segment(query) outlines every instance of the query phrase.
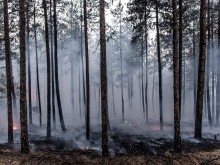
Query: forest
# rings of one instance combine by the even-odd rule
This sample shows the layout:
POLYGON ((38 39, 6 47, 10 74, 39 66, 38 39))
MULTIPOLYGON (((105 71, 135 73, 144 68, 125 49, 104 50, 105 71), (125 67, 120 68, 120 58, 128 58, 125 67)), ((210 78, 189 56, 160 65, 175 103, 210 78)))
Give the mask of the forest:
POLYGON ((0 164, 4 165, 43 164, 148 164, 173 164, 177 165, 194 164, 220 164, 220 0, 82 0, 0 0, 0 149, 0 164))

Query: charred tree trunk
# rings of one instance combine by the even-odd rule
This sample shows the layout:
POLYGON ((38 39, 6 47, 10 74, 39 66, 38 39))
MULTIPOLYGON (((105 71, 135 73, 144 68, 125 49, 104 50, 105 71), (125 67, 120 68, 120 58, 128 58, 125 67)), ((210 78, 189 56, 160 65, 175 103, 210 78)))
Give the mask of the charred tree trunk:
MULTIPOLYGON (((120 60, 121 76, 121 85, 120 83, 121 87, 121 94, 122 110, 122 117, 123 123, 125 119, 124 114, 124 95, 123 90, 124 86, 123 81, 123 62, 122 47, 122 23, 121 25, 122 21, 122 17, 121 19, 122 15, 121 10, 120 8, 120 21, 119 19, 120 23, 120 30, 119 34, 120 32, 119 41, 120 56, 120 60)), ((121 0, 119 1, 119 5, 121 8, 122 3, 121 5, 121 0)))
POLYGON ((19 30, 20 48, 20 116, 21 134, 21 152, 24 153, 28 153, 30 152, 29 149, 28 134, 27 117, 27 110, 26 91, 26 64, 25 45, 25 0, 19 0, 19 26, 20 32, 19 30))
POLYGON ((158 0, 156 0, 156 25, 157 41, 157 46, 158 62, 158 68, 159 84, 159 101, 160 117, 160 130, 163 130, 163 103, 162 88, 162 67, 161 60, 160 45, 160 39, 159 24, 159 18, 158 13, 159 15, 158 6, 158 2, 159 4, 158 0))
MULTIPOLYGON (((195 30, 193 27, 193 58, 194 66, 193 70, 195 71, 193 71, 194 75, 194 80, 193 78, 194 84, 194 117, 196 114, 196 95, 197 91, 196 87, 197 75, 196 76, 197 71, 197 67, 195 66, 197 66, 196 59, 196 49, 195 34, 195 30)), ((195 24, 194 22, 193 22, 194 27, 193 25, 194 28, 195 24)))
MULTIPOLYGON (((220 67, 217 67, 217 80, 216 95, 216 101, 217 99, 216 104, 216 125, 219 126, 219 122, 220 110, 220 101, 217 100, 220 100, 220 67)), ((218 5, 218 49, 217 60, 219 66, 220 60, 220 0, 219 0, 218 5)))
POLYGON ((204 89, 205 77, 205 73, 206 49, 206 0, 201 0, 200 13, 200 39, 199 58, 199 62, 198 79, 198 83, 197 96, 196 111, 195 124, 195 128, 194 137, 197 138, 202 138, 202 124, 203 106, 203 99, 204 89))
POLYGON ((174 79, 174 148, 176 152, 180 152, 181 150, 181 145, 180 126, 180 112, 181 114, 180 107, 180 101, 181 103, 180 96, 179 83, 180 79, 179 66, 178 45, 178 32, 177 13, 177 2, 176 0, 172 0, 173 16, 173 61, 174 79))
POLYGON ((63 132, 66 132, 66 129, 64 121, 62 109, 61 102, 60 94, 59 83, 59 76, 58 71, 59 73, 58 66, 58 52, 57 35, 57 23, 56 6, 56 2, 57 4, 56 0, 53 0, 54 18, 54 54, 55 70, 55 86, 57 98, 57 102, 59 115, 60 119, 61 128, 63 132))
POLYGON ((47 65, 47 137, 50 138, 51 136, 51 69, 50 71, 51 67, 50 56, 49 39, 48 21, 47 12, 47 5, 46 0, 43 0, 44 15, 45 23, 45 35, 46 49, 47 65))
POLYGON ((90 85, 89 68, 89 58, 88 41, 88 35, 87 14, 87 2, 88 1, 84 0, 84 24, 85 30, 84 28, 85 38, 85 47, 86 63, 86 139, 89 140, 90 138, 90 85))
POLYGON ((84 73, 85 75, 84 68, 84 64, 83 49, 83 6, 82 2, 83 0, 80 1, 81 5, 80 4, 81 8, 81 63, 82 67, 81 65, 82 69, 82 79, 83 95, 83 106, 84 104, 83 109, 84 112, 86 105, 86 99, 85 84, 85 77, 84 73))
POLYGON ((29 39, 30 37, 29 32, 30 34, 29 21, 29 2, 25 3, 27 4, 26 16, 27 22, 26 21, 27 33, 27 41, 26 39, 27 43, 27 50, 28 66, 28 94, 29 110, 29 123, 32 124, 33 124, 32 117, 32 99, 31 92, 32 94, 31 89, 31 75, 30 60, 30 43, 29 39))
POLYGON ((210 58, 211 52, 210 54, 211 46, 211 35, 210 20, 210 0, 208 0, 208 19, 207 17, 208 21, 208 48, 207 53, 206 57, 207 55, 206 68, 206 92, 207 102, 208 118, 209 122, 209 126, 212 126, 211 108, 210 99, 210 89, 209 85, 210 73, 210 68, 209 70, 210 64, 210 58))
POLYGON ((105 17, 105 2, 104 0, 100 0, 100 45, 101 51, 100 49, 101 57, 100 61, 101 83, 101 98, 102 116, 102 154, 103 156, 107 156, 109 155, 108 144, 108 123, 107 119, 108 115, 107 108, 107 79, 106 60, 106 43, 105 17))
POLYGON ((8 144, 13 143, 13 120, 12 103, 12 92, 11 87, 12 87, 11 64, 11 60, 10 45, 9 28, 8 11, 8 0, 4 0, 4 31, 5 49, 5 56, 6 68, 7 86, 7 99, 8 117, 8 144))
POLYGON ((36 72, 37 76, 36 74, 37 78, 37 94, 38 98, 39 114, 39 119, 40 127, 42 127, 42 116, 41 101, 40 89, 39 76, 39 71, 38 56, 38 52, 37 45, 38 47, 37 36, 36 17, 36 9, 34 4, 34 30, 35 40, 35 44, 36 60, 36 72))
POLYGON ((145 118, 145 105, 144 90, 144 76, 143 72, 144 58, 144 39, 142 34, 141 40, 142 44, 141 51, 141 87, 142 101, 143 114, 145 118))
POLYGON ((51 54, 51 83, 52 81, 51 86, 52 84, 51 88, 51 92, 52 96, 51 95, 52 103, 51 101, 52 105, 52 110, 53 126, 54 131, 56 128, 56 115, 55 100, 55 89, 54 74, 54 50, 53 35, 53 20, 52 16, 53 18, 52 13, 52 0, 50 0, 50 33, 51 49, 50 47, 51 51, 50 50, 51 54))
POLYGON ((145 92, 145 98, 146 114, 146 122, 147 124, 149 119, 148 104, 148 37, 147 24, 147 20, 146 5, 145 8, 145 46, 146 62, 146 77, 145 92))
POLYGON ((182 60, 183 56, 182 58, 183 54, 182 56, 183 52, 182 54, 183 45, 182 40, 183 42, 182 36, 183 38, 182 31, 183 31, 182 28, 183 25, 181 24, 183 24, 182 19, 182 0, 179 0, 179 95, 180 101, 179 103, 180 117, 182 112, 181 102, 182 104, 181 100, 182 102, 182 60))
POLYGON ((112 99, 113 109, 114 115, 116 118, 115 104, 114 91, 114 87, 113 74, 113 70, 112 61, 111 64, 111 85, 112 95, 112 99))

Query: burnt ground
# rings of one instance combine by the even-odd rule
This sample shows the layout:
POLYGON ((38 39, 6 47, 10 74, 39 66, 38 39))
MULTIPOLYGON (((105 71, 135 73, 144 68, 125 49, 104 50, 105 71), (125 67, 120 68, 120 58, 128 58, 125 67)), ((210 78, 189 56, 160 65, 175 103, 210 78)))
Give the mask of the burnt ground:
MULTIPOLYGON (((182 143, 182 153, 176 154, 173 151, 173 139, 164 137, 163 138, 159 137, 158 138, 147 136, 130 134, 122 131, 122 130, 114 128, 109 132, 109 145, 111 154, 109 158, 105 158, 101 157, 100 146, 100 131, 95 131, 91 133, 91 141, 86 143, 86 145, 82 146, 76 141, 81 141, 84 137, 84 132, 79 133, 72 139, 68 137, 72 135, 70 133, 67 138, 64 136, 58 136, 58 133, 53 136, 49 139, 42 135, 39 135, 39 128, 31 128, 31 132, 29 136, 31 152, 30 154, 20 154, 19 149, 20 145, 18 141, 12 146, 7 145, 7 143, 0 145, 0 165, 27 165, 34 164, 45 165, 60 164, 64 165, 75 164, 110 164, 114 165, 119 164, 173 164, 177 165, 181 164, 185 165, 186 164, 220 164, 220 141, 214 138, 206 138, 198 140, 191 138, 183 138, 182 143)), ((15 135, 15 139, 18 139, 18 134, 15 135)))

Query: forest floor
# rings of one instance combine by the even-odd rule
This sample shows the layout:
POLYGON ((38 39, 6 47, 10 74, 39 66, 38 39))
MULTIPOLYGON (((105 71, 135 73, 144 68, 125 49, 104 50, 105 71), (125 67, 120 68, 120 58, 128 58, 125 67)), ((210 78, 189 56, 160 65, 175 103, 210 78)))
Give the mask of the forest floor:
POLYGON ((109 143, 110 157, 107 158, 101 157, 101 148, 100 150, 101 143, 100 130, 92 129, 90 142, 85 140, 85 135, 84 128, 79 128, 72 130, 68 130, 64 137, 59 131, 53 131, 52 137, 48 140, 45 136, 45 130, 36 126, 32 126, 29 131, 29 137, 31 153, 29 154, 21 154, 20 152, 19 133, 15 134, 15 142, 13 146, 10 146, 5 143, 0 144, 0 165, 59 165, 86 164, 84 165, 101 164, 107 165, 128 164, 147 164, 151 165, 155 164, 180 165, 192 165, 205 164, 209 165, 216 164, 220 164, 220 144, 218 132, 218 129, 209 130, 209 132, 203 131, 204 139, 198 140, 193 138, 193 134, 192 130, 183 128, 182 137, 182 152, 178 154, 173 153, 173 147, 172 130, 167 128, 172 128, 172 125, 168 124, 164 126, 164 131, 159 131, 153 127, 150 126, 144 130, 142 129, 138 130, 137 126, 133 123, 127 123, 121 127, 115 127, 113 124, 109 133, 109 143), (151 130, 148 132, 145 130, 151 130))

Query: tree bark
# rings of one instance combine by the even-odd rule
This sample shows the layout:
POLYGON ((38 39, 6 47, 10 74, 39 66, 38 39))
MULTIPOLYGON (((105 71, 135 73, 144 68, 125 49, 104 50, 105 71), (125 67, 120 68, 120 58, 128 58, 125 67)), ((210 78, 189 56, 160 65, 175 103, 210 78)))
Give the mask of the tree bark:
POLYGON ((11 60, 10 45, 9 28, 8 11, 8 0, 4 0, 4 31, 5 49, 5 58, 6 68, 7 86, 7 99, 8 117, 8 144, 13 143, 13 120, 12 103, 12 92, 11 87, 12 87, 11 64, 11 60))
POLYGON ((21 152, 24 153, 28 153, 30 152, 29 149, 28 134, 27 119, 27 110, 26 91, 26 64, 25 45, 25 0, 19 0, 19 25, 20 33, 19 31, 20 47, 20 116, 21 134, 21 152))
POLYGON ((107 118, 108 114, 107 109, 107 78, 106 59, 106 40, 105 17, 105 2, 104 0, 100 0, 100 46, 101 50, 100 51, 101 55, 100 62, 100 69, 101 73, 100 78, 101 76, 101 94, 102 120, 102 154, 103 156, 107 156, 109 155, 108 144, 108 129, 107 118))
POLYGON ((29 107, 29 123, 32 124, 33 124, 32 115, 32 98, 31 93, 32 95, 31 88, 31 75, 30 60, 30 38, 29 40, 30 36, 29 20, 29 2, 26 2, 27 6, 25 7, 27 8, 26 11, 26 17, 27 21, 26 23, 27 31, 27 36, 26 34, 27 39, 26 40, 27 44, 26 48, 27 46, 27 51, 28 67, 28 99, 29 105, 28 103, 29 107))
POLYGON ((59 84, 58 65, 58 53, 57 36, 57 23, 56 6, 56 2, 57 4, 56 0, 53 0, 54 10, 54 54, 55 70, 55 84, 57 99, 58 110, 60 119, 61 128, 63 132, 66 132, 66 129, 63 116, 61 101, 60 94, 59 84))
POLYGON ((84 24, 85 30, 84 28, 85 36, 85 47, 86 63, 86 95, 87 93, 86 98, 86 139, 89 140, 90 138, 90 85, 89 68, 89 58, 88 41, 88 33, 87 16, 87 2, 88 1, 84 0, 84 24))
POLYGON ((160 39, 159 24, 159 19, 158 12, 159 14, 158 7, 158 0, 156 0, 156 23, 157 39, 157 46, 158 62, 158 68, 159 84, 159 101, 160 117, 160 130, 163 130, 163 103, 162 88, 162 67, 161 60, 160 45, 160 39))
MULTIPOLYGON (((217 67, 217 80, 216 95, 216 101, 217 99, 216 104, 216 125, 219 126, 219 122, 220 110, 220 101, 217 100, 220 100, 220 67, 217 67)), ((220 0, 219 0, 218 5, 218 48, 217 61, 219 65, 220 62, 220 0)))
POLYGON ((45 35, 46 49, 47 65, 47 137, 50 138, 51 136, 51 67, 50 54, 49 41, 49 37, 48 22, 47 9, 47 5, 46 0, 43 0, 44 15, 45 23, 45 35))
POLYGON ((203 97, 204 91, 205 77, 205 73, 206 49, 206 0, 201 0, 200 13, 200 39, 199 58, 199 62, 198 79, 198 83, 197 96, 196 111, 195 124, 195 128, 194 137, 197 138, 202 138, 202 124, 203 106, 203 97))
POLYGON ((35 45, 36 61, 36 66, 37 82, 37 94, 38 98, 39 114, 39 123, 41 128, 42 126, 42 116, 41 101, 40 87, 39 78, 39 71, 38 56, 38 50, 37 45, 38 47, 37 36, 36 17, 36 9, 34 4, 34 29, 35 41, 35 45))
POLYGON ((179 94, 180 100, 179 105, 180 115, 181 117, 182 106, 181 108, 182 101, 181 103, 182 99, 182 58, 183 58, 182 56, 183 52, 182 54, 183 45, 182 40, 183 42, 182 36, 183 38, 182 31, 183 31, 182 28, 183 24, 182 26, 183 22, 182 21, 182 0, 179 0, 179 94))
POLYGON ((180 126, 180 105, 180 101, 181 103, 180 96, 179 83, 180 79, 179 66, 178 45, 178 32, 177 13, 177 2, 176 0, 172 0, 173 16, 173 60, 174 84, 174 148, 176 152, 181 152, 181 145, 180 126))

